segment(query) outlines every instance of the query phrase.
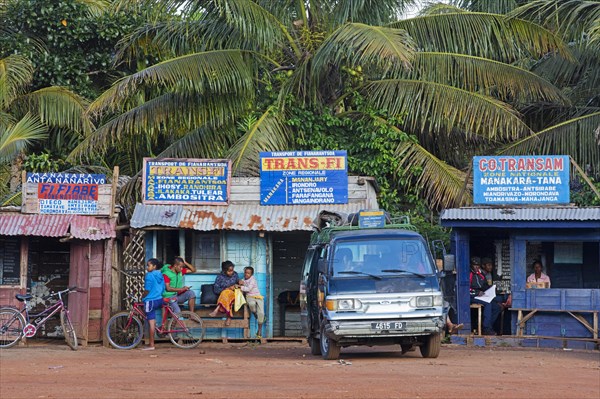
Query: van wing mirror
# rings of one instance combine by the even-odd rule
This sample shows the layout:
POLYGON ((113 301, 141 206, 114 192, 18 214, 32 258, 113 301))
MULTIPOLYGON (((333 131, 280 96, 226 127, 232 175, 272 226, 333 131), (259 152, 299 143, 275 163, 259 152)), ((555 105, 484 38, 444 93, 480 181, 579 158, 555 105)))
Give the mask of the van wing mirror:
POLYGON ((456 268, 455 261, 455 255, 453 254, 445 254, 443 257, 443 271, 450 272, 456 271, 455 270, 455 266, 456 268))
POLYGON ((318 272, 323 274, 327 274, 327 264, 325 259, 319 259, 317 264, 317 268, 318 272))

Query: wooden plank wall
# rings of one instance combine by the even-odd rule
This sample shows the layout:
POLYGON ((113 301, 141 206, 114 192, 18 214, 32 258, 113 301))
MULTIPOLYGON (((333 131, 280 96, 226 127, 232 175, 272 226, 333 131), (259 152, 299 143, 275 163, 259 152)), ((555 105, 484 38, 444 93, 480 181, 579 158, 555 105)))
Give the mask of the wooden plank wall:
POLYGON ((76 240, 71 243, 69 279, 69 287, 74 285, 86 293, 78 291, 69 293, 68 304, 70 314, 78 339, 82 340, 82 344, 86 344, 88 340, 89 299, 89 259, 90 241, 76 240))
POLYGON ((101 316, 104 296, 102 291, 104 279, 104 253, 105 241, 90 241, 90 248, 89 271, 89 313, 88 340, 92 342, 102 341, 102 318, 101 316))

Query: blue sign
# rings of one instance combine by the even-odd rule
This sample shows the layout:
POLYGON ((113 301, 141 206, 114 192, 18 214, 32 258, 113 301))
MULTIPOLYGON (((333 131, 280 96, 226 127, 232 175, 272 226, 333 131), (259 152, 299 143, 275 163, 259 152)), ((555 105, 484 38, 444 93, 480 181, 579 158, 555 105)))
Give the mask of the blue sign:
POLYGON ((290 205, 348 203, 347 151, 298 151, 260 152, 260 205, 290 205))
POLYGON ((158 160, 144 157, 143 180, 143 202, 150 204, 195 204, 228 205, 230 187, 229 183, 231 171, 231 161, 222 159, 215 160, 203 159, 164 159, 158 160))
POLYGON ((385 227, 385 212, 382 210, 370 210, 372 211, 361 210, 359 213, 359 228, 381 228, 385 227))
POLYGON ((510 204, 558 204, 569 203, 570 199, 569 182, 569 156, 554 156, 534 155, 532 156, 479 156, 473 158, 474 179, 473 184, 473 199, 475 204, 493 205, 510 204))
POLYGON ((58 173, 27 173, 26 178, 26 183, 45 183, 68 184, 106 184, 106 176, 102 174, 80 174, 58 173))

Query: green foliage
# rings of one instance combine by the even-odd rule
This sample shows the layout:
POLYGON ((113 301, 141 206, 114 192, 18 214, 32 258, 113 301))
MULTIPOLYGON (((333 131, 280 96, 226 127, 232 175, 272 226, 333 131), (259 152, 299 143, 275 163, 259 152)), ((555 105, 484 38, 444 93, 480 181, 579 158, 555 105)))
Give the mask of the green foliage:
POLYGON ((58 172, 65 169, 67 165, 65 161, 61 159, 57 159, 53 158, 49 152, 42 152, 40 153, 29 154, 26 158, 23 166, 26 171, 35 173, 54 172, 58 172))
POLYGON ((115 79, 117 72, 114 67, 112 58, 116 44, 128 32, 141 22, 140 15, 132 12, 107 12, 96 15, 90 14, 89 10, 82 2, 66 0, 8 0, 0 17, 0 23, 11 28, 10 34, 4 31, 0 36, 0 58, 14 53, 23 55, 31 60, 36 70, 33 82, 33 90, 50 86, 61 86, 70 88, 86 98, 93 99, 115 79))
MULTIPOLYGON (((578 206, 600 206, 600 197, 593 191, 589 185, 577 178, 576 178, 571 182, 570 193, 570 201, 578 206)), ((590 179, 594 185, 597 191, 600 192, 600 182, 595 181, 590 175, 590 179)))

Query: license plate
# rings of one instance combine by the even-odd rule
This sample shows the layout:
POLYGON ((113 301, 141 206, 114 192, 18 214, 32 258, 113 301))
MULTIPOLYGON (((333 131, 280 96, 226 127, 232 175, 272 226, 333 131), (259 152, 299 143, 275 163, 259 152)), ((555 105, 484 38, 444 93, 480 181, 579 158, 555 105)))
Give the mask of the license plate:
POLYGON ((374 330, 404 330, 405 328, 405 323, 403 322, 375 322, 371 323, 371 329, 374 330))

